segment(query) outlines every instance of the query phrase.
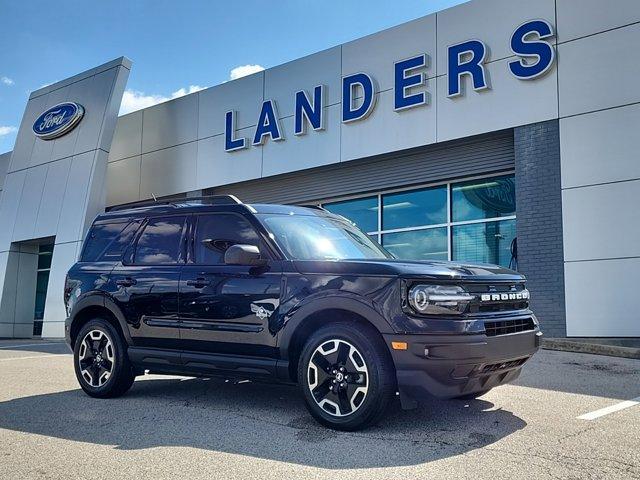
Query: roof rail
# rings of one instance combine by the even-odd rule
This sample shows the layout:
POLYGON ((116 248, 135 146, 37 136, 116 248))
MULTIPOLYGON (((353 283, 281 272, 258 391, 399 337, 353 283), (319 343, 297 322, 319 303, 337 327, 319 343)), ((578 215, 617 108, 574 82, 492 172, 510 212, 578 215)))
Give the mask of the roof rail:
POLYGON ((108 209, 109 212, 148 207, 153 207, 172 206, 177 207, 178 204, 183 203, 187 203, 193 201, 199 201, 212 204, 213 205, 219 205, 242 204, 242 203, 238 198, 233 195, 208 195, 210 196, 188 197, 177 199, 157 200, 148 200, 116 206, 108 209))

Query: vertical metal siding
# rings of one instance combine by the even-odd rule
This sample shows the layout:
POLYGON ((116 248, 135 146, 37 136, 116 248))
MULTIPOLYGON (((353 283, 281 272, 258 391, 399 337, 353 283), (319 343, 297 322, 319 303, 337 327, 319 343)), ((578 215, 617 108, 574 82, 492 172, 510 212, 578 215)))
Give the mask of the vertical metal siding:
POLYGON ((441 181, 514 169, 514 152, 513 129, 502 131, 405 151, 281 175, 207 189, 205 194, 234 194, 246 203, 308 203, 341 196, 441 181))

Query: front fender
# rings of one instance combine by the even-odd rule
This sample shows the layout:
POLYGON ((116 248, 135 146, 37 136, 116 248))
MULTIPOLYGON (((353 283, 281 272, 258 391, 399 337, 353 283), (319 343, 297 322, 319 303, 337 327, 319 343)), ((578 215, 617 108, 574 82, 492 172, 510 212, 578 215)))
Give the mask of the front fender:
POLYGON ((281 359, 288 359, 288 350, 297 329, 313 314, 326 310, 340 310, 360 316, 366 319, 382 334, 395 333, 388 321, 370 304, 366 303, 362 297, 345 292, 335 291, 333 292, 323 292, 322 296, 309 297, 292 312, 285 316, 284 322, 278 334, 278 346, 281 359))

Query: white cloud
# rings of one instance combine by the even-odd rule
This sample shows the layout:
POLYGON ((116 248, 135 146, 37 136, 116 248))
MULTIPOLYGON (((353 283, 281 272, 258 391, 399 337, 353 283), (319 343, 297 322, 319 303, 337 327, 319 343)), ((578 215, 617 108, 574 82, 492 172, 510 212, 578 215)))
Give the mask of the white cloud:
POLYGON ((175 91, 168 96, 153 94, 148 95, 143 92, 128 89, 124 93, 120 109, 120 115, 122 115, 161 103, 193 93, 197 92, 206 88, 196 85, 192 85, 187 88, 181 88, 175 91))
POLYGON ((256 64, 254 65, 248 64, 233 68, 230 72, 230 80, 234 80, 245 76, 265 70, 263 66, 256 64))
POLYGON ((14 133, 15 133, 19 130, 16 127, 12 126, 0 126, 0 137, 8 135, 14 133))
POLYGON ((0 82, 4 84, 5 85, 10 86, 14 85, 15 81, 10 78, 6 76, 1 76, 0 78, 0 82))

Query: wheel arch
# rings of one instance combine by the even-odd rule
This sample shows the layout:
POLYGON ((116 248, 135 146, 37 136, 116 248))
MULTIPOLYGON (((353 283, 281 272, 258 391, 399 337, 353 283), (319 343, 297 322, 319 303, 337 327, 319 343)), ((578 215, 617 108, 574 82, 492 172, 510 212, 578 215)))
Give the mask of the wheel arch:
POLYGON ((131 345, 131 339, 127 325, 123 315, 113 301, 105 297, 96 295, 82 299, 77 303, 71 316, 69 335, 71 348, 74 348, 77 336, 83 325, 92 319, 97 317, 102 318, 107 321, 120 333, 127 344, 131 345))
POLYGON ((390 325, 382 316, 371 307, 359 301, 352 299, 339 299, 329 297, 323 300, 317 301, 299 309, 294 316, 289 319, 281 331, 279 345, 281 358, 288 360, 288 372, 289 380, 296 382, 299 357, 306 340, 315 331, 328 324, 342 322, 353 322, 369 329, 377 335, 382 343, 386 345, 382 334, 392 332, 390 325))

